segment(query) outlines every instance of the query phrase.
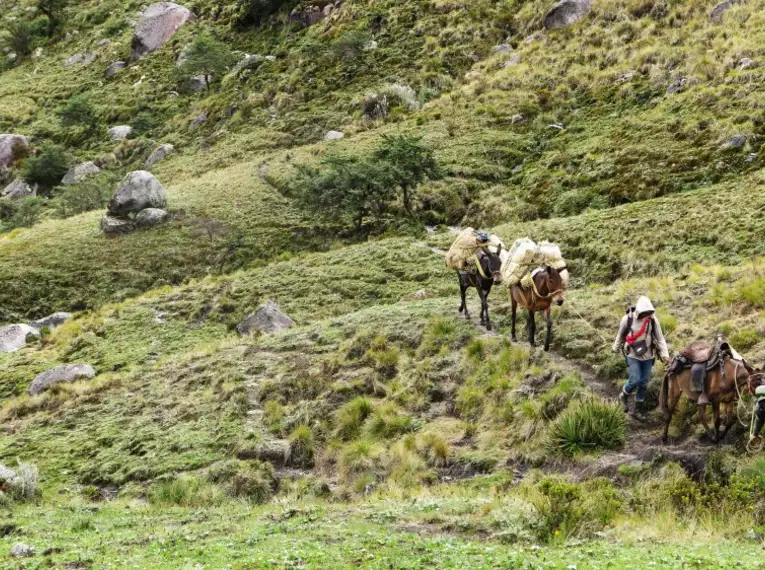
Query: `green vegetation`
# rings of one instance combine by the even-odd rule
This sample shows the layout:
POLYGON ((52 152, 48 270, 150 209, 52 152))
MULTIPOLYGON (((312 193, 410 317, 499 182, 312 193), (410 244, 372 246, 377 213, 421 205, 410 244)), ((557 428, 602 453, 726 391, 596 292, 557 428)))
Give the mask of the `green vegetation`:
POLYGON ((624 413, 618 405, 604 402, 591 401, 582 403, 574 408, 568 410, 556 419, 550 430, 549 445, 554 451, 566 455, 573 455, 578 452, 617 448, 624 444, 627 434, 627 427, 624 413))
POLYGON ((196 76, 203 76, 205 86, 209 89, 212 84, 220 82, 229 68, 234 62, 234 55, 226 44, 213 37, 208 31, 196 35, 192 43, 183 51, 183 62, 178 68, 178 77, 187 82, 196 76))

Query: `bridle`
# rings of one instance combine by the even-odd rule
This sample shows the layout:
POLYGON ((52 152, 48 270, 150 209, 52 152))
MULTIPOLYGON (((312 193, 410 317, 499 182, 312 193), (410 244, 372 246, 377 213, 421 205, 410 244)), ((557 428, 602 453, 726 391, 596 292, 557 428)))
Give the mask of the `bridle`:
MULTIPOLYGON (((540 294, 532 276, 531 283, 531 290, 532 297, 531 302, 534 303, 539 300, 544 301, 551 299, 563 293, 563 289, 560 288, 545 295, 540 294)), ((565 265, 560 269, 556 269, 556 272, 560 273, 560 272, 568 269, 565 265)))

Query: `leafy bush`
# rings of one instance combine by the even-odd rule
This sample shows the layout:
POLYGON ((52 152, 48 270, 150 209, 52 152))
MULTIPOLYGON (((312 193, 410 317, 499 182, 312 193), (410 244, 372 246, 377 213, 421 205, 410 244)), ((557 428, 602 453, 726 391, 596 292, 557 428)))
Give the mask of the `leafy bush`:
POLYGON ((354 59, 363 53, 364 47, 369 40, 369 36, 365 32, 353 30, 344 33, 337 39, 333 42, 330 51, 333 59, 337 60, 354 59))
POLYGON ((101 209, 108 203, 113 189, 119 180, 118 176, 112 173, 102 173, 96 176, 85 180, 75 185, 57 188, 54 203, 57 218, 67 218, 84 212, 101 209))
POLYGON ((382 452, 381 447, 367 440, 362 440, 347 444, 341 451, 338 464, 339 471, 342 477, 347 478, 364 473, 369 473, 375 471, 378 466, 378 460, 382 452))
POLYGON ((435 156, 434 152, 422 143, 422 137, 403 135, 383 135, 381 143, 374 154, 374 159, 388 164, 394 175, 393 182, 401 191, 402 201, 407 212, 411 214, 411 195, 412 189, 423 183, 427 179, 439 179, 442 174, 435 156))
POLYGON ((291 10, 298 2, 298 0, 238 0, 233 21, 238 27, 244 27, 253 25, 257 26, 270 16, 281 10, 291 10))
POLYGON ((23 172, 23 178, 31 185, 37 184, 43 192, 49 191, 55 186, 59 184, 71 165, 72 159, 70 155, 62 148, 56 145, 50 144, 43 147, 39 154, 29 159, 23 172))
POLYGON ((739 350, 746 350, 756 345, 760 340, 760 335, 756 329, 748 328, 739 330, 730 335, 729 339, 732 346, 739 350))
POLYGON ((752 281, 744 285, 740 289, 740 296, 754 308, 761 308, 765 307, 765 278, 757 278, 752 281))
POLYGON ((212 83, 221 80, 229 68, 234 63, 235 57, 228 45, 216 39, 208 31, 196 35, 193 41, 185 51, 183 63, 176 69, 180 81, 188 82, 193 76, 204 76, 208 90, 212 83))
POLYGON ((56 31, 64 22, 64 10, 69 0, 38 0, 37 5, 38 9, 48 18, 48 36, 52 38, 56 31))
POLYGON ((96 112, 90 101, 88 94, 79 94, 69 99, 62 107, 57 110, 58 115, 65 126, 70 126, 83 125, 92 130, 96 126, 97 122, 96 112))
POLYGON ((451 450, 448 443, 435 433, 427 433, 421 438, 420 448, 422 453, 429 465, 437 467, 445 467, 449 462, 451 454, 451 450))
POLYGON ((627 428, 623 411, 617 404, 608 402, 591 400, 580 404, 568 409, 550 426, 548 444, 551 450, 566 456, 571 456, 579 452, 600 449, 611 449, 619 447, 623 444, 626 438, 627 428))
POLYGON ((34 35, 32 24, 24 20, 20 20, 11 24, 7 29, 8 34, 7 47, 21 58, 32 54, 34 35))
POLYGON ((16 228, 26 227, 30 227, 37 223, 43 210, 44 202, 41 198, 34 196, 30 196, 16 201, 7 201, 0 205, 0 231, 9 231, 16 228))

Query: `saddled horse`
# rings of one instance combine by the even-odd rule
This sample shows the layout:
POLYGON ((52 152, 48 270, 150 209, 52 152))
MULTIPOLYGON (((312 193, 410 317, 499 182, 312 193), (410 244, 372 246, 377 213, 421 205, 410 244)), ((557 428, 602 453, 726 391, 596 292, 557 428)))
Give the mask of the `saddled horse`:
POLYGON ((492 329, 488 308, 488 297, 493 285, 501 282, 501 245, 498 251, 494 252, 487 248, 480 251, 476 256, 477 265, 474 272, 458 271, 459 284, 460 288, 461 304, 458 309, 461 314, 464 310, 465 318, 470 319, 466 299, 466 292, 471 286, 476 288, 481 302, 480 323, 490 330, 492 329))
POLYGON ((536 323, 534 314, 539 311, 544 313, 547 327, 544 348, 545 352, 549 350, 552 333, 552 321, 551 312, 552 304, 562 305, 564 301, 564 294, 568 279, 568 272, 565 266, 559 269, 548 266, 544 266, 533 271, 531 278, 531 287, 526 288, 518 284, 513 286, 510 291, 512 306, 512 327, 511 332, 513 341, 517 341, 516 332, 516 315, 518 305, 526 309, 528 313, 526 328, 531 346, 535 346, 536 323))
MULTIPOLYGON (((762 379, 763 373, 756 369, 731 349, 719 351, 720 362, 707 370, 704 385, 708 404, 698 405, 699 418, 706 431, 709 438, 716 443, 724 439, 733 424, 735 408, 744 390, 752 390, 756 379, 762 379), (707 422, 706 405, 712 405, 714 432, 707 422), (724 432, 720 433, 721 419, 721 409, 724 405, 726 416, 724 432)), ((668 432, 672 417, 678 403, 683 395, 691 401, 698 402, 701 392, 692 390, 691 367, 674 367, 674 360, 663 379, 659 397, 659 406, 664 414, 665 422, 662 439, 665 444, 668 440, 668 432)), ((691 361, 701 364, 713 353, 713 348, 706 344, 696 342, 687 347, 680 354, 692 356, 691 361)))

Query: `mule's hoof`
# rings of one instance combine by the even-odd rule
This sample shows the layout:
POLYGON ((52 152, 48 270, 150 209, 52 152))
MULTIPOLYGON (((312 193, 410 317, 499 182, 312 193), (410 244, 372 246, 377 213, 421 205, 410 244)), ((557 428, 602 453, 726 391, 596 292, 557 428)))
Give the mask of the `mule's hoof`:
POLYGON ((511 338, 512 342, 513 342, 517 343, 518 341, 517 337, 513 336, 511 338))
POLYGON ((492 329, 492 325, 491 324, 487 324, 486 326, 486 330, 489 331, 493 330, 492 329))
POLYGON ((667 445, 669 442, 669 438, 668 436, 664 436, 661 438, 662 444, 667 445))

